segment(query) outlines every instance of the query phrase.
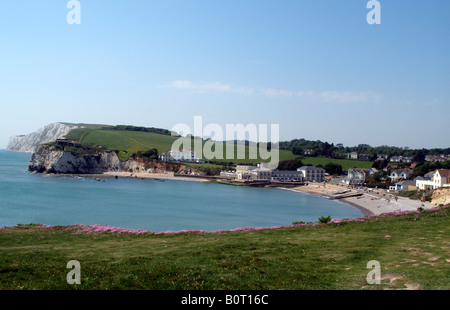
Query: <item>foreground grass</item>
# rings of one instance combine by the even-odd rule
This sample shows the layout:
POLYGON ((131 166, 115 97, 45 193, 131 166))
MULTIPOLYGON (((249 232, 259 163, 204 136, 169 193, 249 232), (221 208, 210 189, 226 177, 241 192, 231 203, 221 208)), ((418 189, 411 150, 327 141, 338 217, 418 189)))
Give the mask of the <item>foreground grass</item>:
POLYGON ((391 289, 419 288, 429 290, 450 288, 449 250, 450 246, 449 207, 415 214, 390 216, 370 219, 363 222, 312 225, 240 232, 125 235, 106 233, 85 233, 73 231, 65 231, 63 227, 44 228, 34 225, 24 225, 0 231, 0 289, 157 289, 164 290, 199 289, 203 290, 220 289, 280 290, 391 289), (81 285, 69 285, 66 281, 68 260, 78 260, 81 265, 81 285), (381 265, 382 281, 380 285, 367 285, 366 276, 370 270, 366 266, 370 260, 378 260, 381 265))

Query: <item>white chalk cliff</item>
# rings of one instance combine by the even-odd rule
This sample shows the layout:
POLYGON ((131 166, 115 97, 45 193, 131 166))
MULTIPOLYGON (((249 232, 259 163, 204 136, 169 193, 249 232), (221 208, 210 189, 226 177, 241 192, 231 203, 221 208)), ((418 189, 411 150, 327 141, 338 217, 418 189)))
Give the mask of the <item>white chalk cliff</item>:
POLYGON ((31 153, 35 152, 37 146, 43 144, 56 141, 58 139, 67 135, 70 131, 81 127, 80 126, 60 123, 52 123, 32 133, 26 135, 18 136, 11 137, 7 147, 7 151, 11 152, 26 153, 31 153))
POLYGON ((40 145, 33 154, 29 163, 29 172, 60 174, 92 174, 108 172, 157 172, 153 166, 150 168, 146 167, 146 162, 140 158, 131 158, 124 162, 120 161, 115 152, 98 152, 95 154, 88 154, 77 156, 67 151, 57 150, 46 145, 40 145))

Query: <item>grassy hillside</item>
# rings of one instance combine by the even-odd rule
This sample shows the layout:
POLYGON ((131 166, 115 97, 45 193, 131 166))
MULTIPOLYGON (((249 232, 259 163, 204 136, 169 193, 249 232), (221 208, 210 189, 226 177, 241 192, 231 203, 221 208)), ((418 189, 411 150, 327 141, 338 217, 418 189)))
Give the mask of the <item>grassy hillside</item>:
MULTIPOLYGON (((82 125, 86 128, 81 128, 73 131, 67 135, 68 139, 78 141, 84 145, 100 145, 106 147, 111 150, 125 151, 131 154, 140 151, 144 151, 155 148, 161 153, 170 151, 172 145, 178 138, 158 133, 123 130, 112 130, 113 126, 103 125, 82 125)), ((235 159, 225 159, 226 155, 226 146, 224 143, 223 150, 223 159, 216 159, 211 161, 241 163, 258 163, 262 161, 260 157, 256 159, 249 159, 250 148, 254 147, 238 145, 234 148, 235 159), (238 159, 238 152, 244 147, 245 159, 238 159)), ((290 151, 280 150, 280 160, 291 159, 296 156, 290 151)))
POLYGON ((47 228, 34 225, 25 225, 0 230, 0 289, 16 290, 23 289, 131 289, 150 289, 173 290, 178 289, 209 290, 213 289, 276 290, 345 290, 419 289, 434 290, 450 289, 449 246, 450 225, 449 207, 432 211, 372 218, 361 221, 290 227, 268 230, 252 230, 237 232, 162 234, 119 234, 108 232, 82 232, 77 228, 57 227, 47 228), (81 265, 81 285, 72 286, 67 284, 66 277, 69 270, 65 266, 69 260, 78 260, 81 265), (373 259, 380 262, 382 279, 381 284, 367 284, 366 277, 369 271, 366 264, 373 259))
MULTIPOLYGON (((80 142, 84 145, 99 145, 107 148, 113 150, 125 151, 130 155, 139 151, 144 151, 155 148, 161 153, 170 151, 172 145, 178 138, 169 135, 150 132, 123 130, 112 130, 115 126, 88 124, 82 124, 86 128, 81 128, 73 131, 66 137, 71 140, 76 140, 80 142)), ((257 150, 256 146, 234 145, 234 159, 226 159, 226 153, 227 145, 223 143, 223 159, 215 159, 210 161, 215 162, 231 162, 237 164, 256 164, 262 161, 257 150), (250 159, 250 150, 255 148, 258 155, 258 159, 250 159), (244 148, 245 158, 241 159, 238 155, 244 148)), ((341 165, 345 171, 351 168, 370 168, 373 162, 367 161, 340 159, 335 159, 319 157, 307 157, 302 159, 303 163, 316 166, 320 164, 324 166, 328 163, 335 163, 341 165)), ((279 161, 293 159, 297 157, 289 150, 279 150, 279 161)))

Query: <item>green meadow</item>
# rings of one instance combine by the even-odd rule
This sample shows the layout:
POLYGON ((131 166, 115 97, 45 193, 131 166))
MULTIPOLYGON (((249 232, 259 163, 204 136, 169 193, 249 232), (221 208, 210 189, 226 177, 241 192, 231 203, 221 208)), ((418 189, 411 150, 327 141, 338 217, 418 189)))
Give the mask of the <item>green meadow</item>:
POLYGON ((405 289, 450 290, 449 245, 450 226, 449 207, 443 207, 436 210, 371 218, 361 222, 314 224, 273 229, 215 233, 190 232, 175 234, 117 234, 109 232, 88 233, 57 227, 43 228, 37 225, 20 225, 0 231, 0 290, 141 290, 366 290, 405 289), (66 265, 71 260, 77 260, 81 266, 81 284, 67 284, 66 277, 69 271, 66 265), (369 284, 365 278, 372 269, 367 267, 368 262, 374 260, 380 262, 381 284, 369 284))

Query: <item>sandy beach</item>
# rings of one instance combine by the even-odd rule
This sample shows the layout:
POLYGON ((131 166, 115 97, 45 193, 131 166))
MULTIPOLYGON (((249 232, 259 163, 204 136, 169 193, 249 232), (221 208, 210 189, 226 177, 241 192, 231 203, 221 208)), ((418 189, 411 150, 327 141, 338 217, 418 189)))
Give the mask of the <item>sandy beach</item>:
POLYGON ((378 215, 384 213, 399 211, 414 211, 421 207, 424 209, 429 209, 437 207, 428 202, 423 202, 402 197, 396 197, 394 193, 388 193, 383 190, 368 190, 351 188, 346 185, 339 185, 331 183, 308 183, 310 184, 293 188, 291 190, 308 193, 321 195, 332 198, 339 198, 353 195, 353 197, 342 198, 338 200, 350 204, 360 209, 365 215, 369 215, 373 214, 378 215))
POLYGON ((174 180, 186 181, 203 182, 208 182, 209 180, 205 178, 195 177, 185 177, 175 176, 174 173, 140 173, 120 172, 107 172, 101 175, 104 176, 115 177, 130 178, 151 179, 174 180))

